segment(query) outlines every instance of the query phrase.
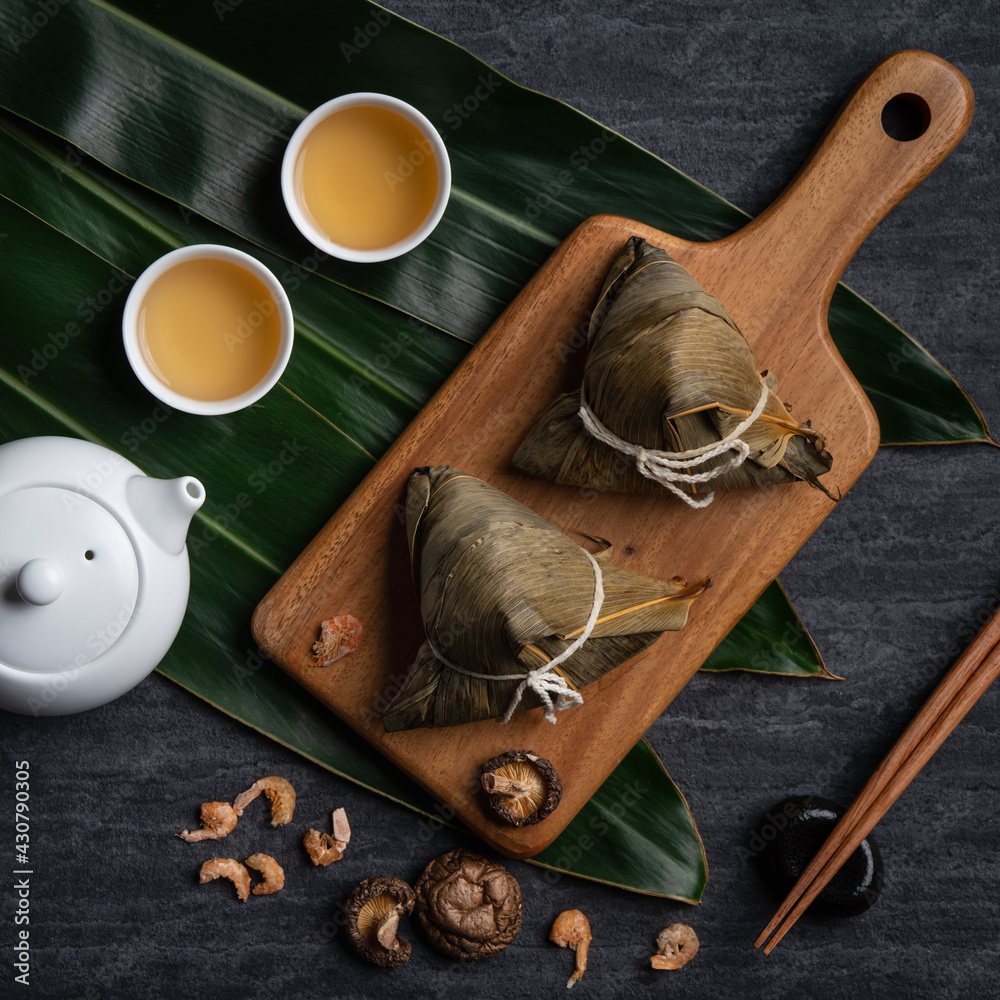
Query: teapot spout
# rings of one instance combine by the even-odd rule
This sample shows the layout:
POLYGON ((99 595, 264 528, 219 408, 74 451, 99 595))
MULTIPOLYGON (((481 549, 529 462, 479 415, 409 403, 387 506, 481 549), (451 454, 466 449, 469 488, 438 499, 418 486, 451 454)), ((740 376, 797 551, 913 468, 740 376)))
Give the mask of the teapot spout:
POLYGON ((192 477, 182 477, 170 480, 155 479, 144 475, 135 475, 126 483, 126 497, 133 516, 145 532, 163 549, 170 554, 180 554, 184 549, 190 521, 194 514, 202 505, 205 499, 205 490, 200 481, 192 477))

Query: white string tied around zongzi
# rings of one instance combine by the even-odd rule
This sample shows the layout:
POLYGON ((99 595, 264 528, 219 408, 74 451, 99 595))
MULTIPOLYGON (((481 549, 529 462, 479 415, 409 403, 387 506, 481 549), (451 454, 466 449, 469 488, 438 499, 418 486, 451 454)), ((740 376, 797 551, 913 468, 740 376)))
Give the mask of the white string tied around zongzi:
POLYGON ((697 500, 674 484, 679 482, 690 484, 705 483, 743 464, 749 455, 749 447, 740 437, 760 416, 767 402, 769 388, 763 383, 761 395, 750 415, 720 441, 681 452, 671 452, 645 448, 621 439, 601 423, 585 399, 581 386, 581 403, 578 413, 587 431, 598 440, 612 448, 635 459, 637 471, 646 478, 654 480, 668 489, 693 508, 704 508, 714 500, 714 493, 709 493, 697 500), (729 461, 705 472, 693 473, 679 471, 699 466, 728 451, 737 452, 729 461))
POLYGON ((599 564, 592 554, 583 549, 584 554, 592 564, 595 580, 593 605, 587 621, 580 635, 563 651, 540 667, 523 674, 498 675, 472 672, 453 663, 442 654, 428 638, 427 643, 434 656, 442 663, 457 672, 473 678, 491 681, 521 680, 500 722, 507 723, 513 715, 527 688, 534 691, 542 703, 546 720, 553 724, 557 723, 555 713, 583 703, 583 696, 571 686, 565 677, 552 671, 580 650, 589 638, 596 624, 604 599, 603 575, 599 564))

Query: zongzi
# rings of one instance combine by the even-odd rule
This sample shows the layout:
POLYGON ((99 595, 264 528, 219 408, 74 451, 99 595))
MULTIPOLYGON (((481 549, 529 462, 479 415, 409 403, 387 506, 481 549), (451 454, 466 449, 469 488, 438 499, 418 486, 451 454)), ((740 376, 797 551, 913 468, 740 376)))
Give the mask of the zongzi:
POLYGON ((665 630, 678 630, 686 623, 690 603, 709 585, 708 581, 689 587, 683 579, 657 580, 611 565, 606 549, 594 557, 538 514, 483 481, 444 465, 417 469, 410 477, 407 493, 406 526, 412 569, 427 637, 400 690, 382 716, 387 731, 456 724, 493 718, 506 721, 515 713, 542 706, 549 721, 555 722, 555 711, 582 702, 579 690, 655 642, 665 630))
POLYGON ((817 478, 832 467, 823 436, 808 424, 797 424, 777 395, 774 374, 759 373, 749 344, 718 300, 707 293, 680 264, 639 237, 631 237, 613 264, 589 323, 586 369, 580 391, 562 395, 544 412, 514 455, 514 464, 527 473, 556 482, 619 492, 647 493, 668 489, 693 506, 707 506, 715 489, 733 489, 803 480, 830 495, 817 478))

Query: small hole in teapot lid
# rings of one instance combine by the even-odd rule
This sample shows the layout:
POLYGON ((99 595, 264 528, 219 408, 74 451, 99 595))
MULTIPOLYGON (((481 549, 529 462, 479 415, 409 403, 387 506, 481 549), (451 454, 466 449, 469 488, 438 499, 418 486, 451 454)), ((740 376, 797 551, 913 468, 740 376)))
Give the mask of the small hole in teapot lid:
POLYGON ((84 554, 84 558, 89 561, 95 559, 95 554, 93 550, 87 550, 84 554))

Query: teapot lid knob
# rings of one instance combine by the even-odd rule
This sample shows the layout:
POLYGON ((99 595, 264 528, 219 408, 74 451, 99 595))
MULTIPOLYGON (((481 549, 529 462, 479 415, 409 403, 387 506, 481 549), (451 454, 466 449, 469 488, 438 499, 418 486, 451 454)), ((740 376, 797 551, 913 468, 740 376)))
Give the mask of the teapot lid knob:
POLYGON ((18 573, 16 583, 18 592, 23 599, 32 605, 41 606, 52 604, 62 594, 65 582, 63 573, 58 564, 48 558, 34 558, 24 564, 18 573))
POLYGON ((0 664, 7 668, 38 673, 65 672, 86 666, 113 646, 130 625, 139 597, 140 567, 137 553, 124 524, 105 506, 77 491, 59 487, 33 486, 0 496, 0 664))

